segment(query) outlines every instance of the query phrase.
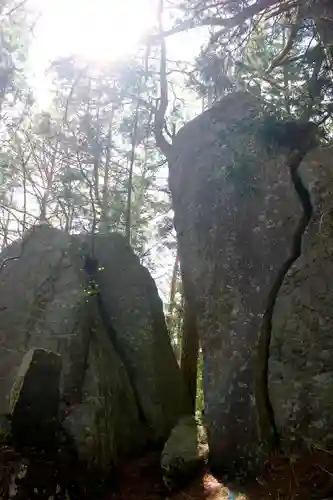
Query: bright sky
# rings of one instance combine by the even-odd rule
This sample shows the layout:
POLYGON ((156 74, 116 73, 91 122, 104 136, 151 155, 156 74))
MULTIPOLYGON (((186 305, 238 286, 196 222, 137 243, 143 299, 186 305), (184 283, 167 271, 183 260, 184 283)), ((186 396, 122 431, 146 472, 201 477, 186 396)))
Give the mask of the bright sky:
MULTIPOLYGON (((157 0, 28 0, 29 4, 42 13, 35 29, 35 37, 30 54, 32 70, 34 75, 33 83, 37 88, 40 97, 43 102, 43 94, 46 90, 47 86, 44 76, 44 72, 50 61, 57 57, 76 54, 81 57, 100 62, 106 62, 123 57, 134 48, 136 43, 156 22, 156 8, 157 0)), ((188 60, 198 53, 203 39, 202 34, 195 30, 168 38, 168 58, 188 60)))
MULTIPOLYGON (((39 103, 42 107, 48 104, 48 81, 44 75, 45 70, 54 58, 76 54, 83 58, 100 62, 106 62, 123 57, 134 48, 136 43, 156 22, 156 0, 28 0, 30 5, 40 11, 41 15, 34 32, 35 36, 30 53, 30 65, 34 76, 32 82, 38 93, 39 103)), ((192 31, 168 38, 168 58, 175 60, 190 60, 198 53, 203 40, 202 34, 197 31, 192 31)), ((173 264, 170 260, 170 269, 173 264)))
MULTIPOLYGON (((132 49, 136 43, 156 22, 156 8, 157 0, 29 0, 30 5, 40 11, 41 15, 35 30, 35 41, 32 48, 32 58, 40 65, 44 65, 55 57, 77 54, 86 58, 103 62, 122 57, 132 49)), ((179 58, 189 58, 197 53, 203 38, 198 31, 191 31, 169 38, 168 43, 172 53, 179 58)))
POLYGON ((51 58, 56 55, 68 55, 68 53, 76 53, 89 58, 104 61, 111 58, 117 58, 127 52, 147 29, 153 24, 155 15, 154 0, 30 0, 31 5, 36 6, 42 14, 36 30, 36 39, 35 49, 39 57, 45 59, 51 58))

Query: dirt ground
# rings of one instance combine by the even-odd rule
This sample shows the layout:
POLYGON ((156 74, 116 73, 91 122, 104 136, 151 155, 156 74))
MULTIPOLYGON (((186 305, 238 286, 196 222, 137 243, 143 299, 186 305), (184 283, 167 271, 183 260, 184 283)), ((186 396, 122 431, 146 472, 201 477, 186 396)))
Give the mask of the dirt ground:
MULTIPOLYGON (((39 454, 33 458, 33 464, 27 485, 18 497, 21 500, 48 499, 50 494, 41 494, 41 487, 52 487, 52 483, 62 485, 69 494, 52 495, 53 499, 89 500, 237 500, 333 500, 333 452, 318 450, 293 463, 286 458, 276 457, 268 464, 265 473, 243 492, 230 492, 228 488, 219 482, 205 470, 185 488, 172 494, 168 493, 163 484, 159 462, 159 453, 150 453, 143 458, 127 464, 111 476, 109 482, 100 489, 94 478, 90 488, 87 474, 80 464, 65 460, 61 457, 61 464, 57 466, 53 460, 49 461, 39 454), (40 493, 34 494, 37 486, 40 493), (70 485, 76 484, 75 488, 70 485)), ((20 455, 9 447, 0 447, 0 498, 7 500, 8 496, 4 491, 4 484, 10 477, 11 466, 20 463, 20 455)))
POLYGON ((164 489, 161 477, 157 455, 152 454, 125 467, 119 479, 119 488, 109 496, 107 500, 155 500, 159 499, 182 500, 265 500, 333 500, 333 452, 317 451, 294 463, 285 458, 278 457, 271 461, 262 477, 258 478, 255 484, 245 492, 232 492, 208 473, 204 473, 181 491, 170 495, 164 489))

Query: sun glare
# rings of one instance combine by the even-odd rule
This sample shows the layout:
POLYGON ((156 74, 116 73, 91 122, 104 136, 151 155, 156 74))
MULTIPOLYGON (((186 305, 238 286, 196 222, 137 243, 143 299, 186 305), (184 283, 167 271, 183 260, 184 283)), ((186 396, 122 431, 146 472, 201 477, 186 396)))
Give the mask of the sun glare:
POLYGON ((44 59, 50 59, 54 57, 75 54, 88 59, 103 62, 121 57, 126 54, 154 23, 156 14, 155 0, 31 0, 32 4, 36 6, 42 13, 36 31, 36 46, 34 52, 44 59))

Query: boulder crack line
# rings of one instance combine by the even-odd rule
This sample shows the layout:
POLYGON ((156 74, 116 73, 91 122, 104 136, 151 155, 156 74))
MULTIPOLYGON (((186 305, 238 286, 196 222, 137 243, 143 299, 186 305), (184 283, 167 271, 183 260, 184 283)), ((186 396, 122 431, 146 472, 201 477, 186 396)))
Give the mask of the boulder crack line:
POLYGON ((313 210, 310 195, 299 174, 297 169, 308 151, 297 151, 290 157, 289 168, 291 180, 300 202, 302 206, 303 213, 298 223, 293 236, 290 256, 281 267, 268 295, 266 309, 264 314, 258 341, 258 360, 256 372, 255 392, 259 430, 260 437, 263 443, 267 445, 272 449, 277 447, 279 443, 279 435, 275 421, 273 408, 269 396, 268 379, 269 356, 272 328, 272 319, 278 294, 283 283, 285 277, 294 262, 300 257, 302 248, 302 238, 312 216, 313 210))

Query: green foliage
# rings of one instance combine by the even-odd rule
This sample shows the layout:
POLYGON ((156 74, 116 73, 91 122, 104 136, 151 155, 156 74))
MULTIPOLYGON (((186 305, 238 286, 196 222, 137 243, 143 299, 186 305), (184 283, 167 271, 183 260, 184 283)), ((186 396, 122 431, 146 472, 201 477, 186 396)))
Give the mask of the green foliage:
POLYGON ((89 279, 88 285, 85 291, 89 296, 98 295, 99 295, 99 289, 98 285, 95 280, 91 278, 92 279, 89 279))
MULTIPOLYGON (((316 22, 318 12, 312 16, 312 8, 309 3, 309 11, 304 18, 296 20, 294 11, 282 11, 280 15, 267 19, 263 16, 251 17, 247 23, 240 23, 229 29, 213 29, 210 43, 203 47, 200 55, 196 60, 195 68, 188 82, 189 86, 208 99, 208 106, 225 95, 237 89, 247 90, 269 104, 272 109, 283 111, 287 116, 305 121, 324 122, 328 131, 332 123, 332 111, 333 89, 331 74, 332 70, 331 60, 328 56, 329 52, 331 34, 326 33, 324 43, 317 42, 323 34, 316 22), (281 58, 292 30, 296 30, 289 49, 281 58)), ((184 19, 191 17, 197 24, 203 19, 222 19, 228 16, 237 16, 245 6, 241 3, 237 4, 231 1, 224 2, 222 8, 220 0, 209 2, 202 0, 198 2, 189 2, 184 19)), ((179 11, 184 10, 179 2, 179 11)), ((325 16, 329 15, 327 10, 325 16)))
POLYGON ((261 139, 268 149, 280 148, 284 148, 291 150, 301 149, 306 150, 314 148, 319 145, 321 134, 319 127, 315 123, 311 122, 304 123, 294 120, 282 120, 270 115, 265 115, 260 125, 257 130, 259 139, 261 139))

